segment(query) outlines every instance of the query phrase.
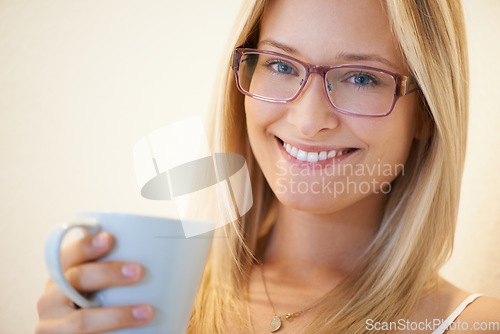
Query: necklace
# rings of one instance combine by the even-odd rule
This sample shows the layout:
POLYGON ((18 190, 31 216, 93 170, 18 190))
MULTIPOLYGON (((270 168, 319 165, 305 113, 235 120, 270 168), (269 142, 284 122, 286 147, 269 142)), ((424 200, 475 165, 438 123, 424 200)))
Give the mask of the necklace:
POLYGON ((297 317, 302 314, 318 305, 319 303, 329 295, 329 293, 326 294, 307 307, 303 309, 293 313, 289 313, 279 316, 277 314, 273 304, 270 297, 265 279, 263 267, 261 264, 260 269, 261 273, 264 287, 267 298, 271 307, 273 311, 274 317, 270 322, 270 332, 273 333, 277 331, 281 328, 283 319, 290 319, 293 317, 297 317))

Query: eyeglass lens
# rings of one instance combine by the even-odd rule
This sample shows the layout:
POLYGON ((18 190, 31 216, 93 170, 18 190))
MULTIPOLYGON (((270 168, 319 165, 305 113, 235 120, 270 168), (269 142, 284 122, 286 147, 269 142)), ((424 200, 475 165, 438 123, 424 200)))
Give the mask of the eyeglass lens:
MULTIPOLYGON (((352 67, 340 67, 329 70, 325 76, 325 87, 330 101, 335 108, 341 111, 361 115, 383 115, 390 111, 393 103, 396 82, 392 76, 383 72, 352 67)), ((239 84, 244 91, 254 96, 273 101, 286 101, 294 98, 303 85, 308 70, 301 64, 289 59, 274 55, 259 53, 244 53, 241 58, 239 70, 239 84)))

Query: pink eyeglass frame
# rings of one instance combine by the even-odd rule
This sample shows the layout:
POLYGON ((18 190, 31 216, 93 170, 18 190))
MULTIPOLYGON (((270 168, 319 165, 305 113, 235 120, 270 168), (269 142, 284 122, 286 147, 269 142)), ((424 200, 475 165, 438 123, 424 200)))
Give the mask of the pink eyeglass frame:
POLYGON ((418 90, 417 82, 413 76, 406 76, 395 73, 374 67, 359 65, 320 66, 309 64, 292 57, 277 52, 261 50, 249 48, 236 48, 234 51, 232 68, 235 74, 236 85, 239 91, 243 94, 258 100, 277 103, 288 103, 294 101, 301 93, 307 83, 309 76, 313 73, 319 74, 322 78, 324 90, 328 101, 333 109, 343 114, 366 117, 383 117, 388 115, 392 112, 399 97, 404 96, 418 90), (388 112, 374 115, 352 113, 335 107, 329 97, 326 84, 326 73, 331 70, 337 68, 351 68, 375 71, 384 73, 392 76, 395 82, 395 89, 392 104, 388 112), (239 69, 242 56, 247 53, 258 54, 264 54, 278 56, 301 64, 306 70, 306 74, 300 87, 296 94, 292 97, 284 100, 280 99, 272 99, 249 93, 242 89, 239 79, 239 69), (409 88, 413 84, 417 86, 412 89, 409 88))

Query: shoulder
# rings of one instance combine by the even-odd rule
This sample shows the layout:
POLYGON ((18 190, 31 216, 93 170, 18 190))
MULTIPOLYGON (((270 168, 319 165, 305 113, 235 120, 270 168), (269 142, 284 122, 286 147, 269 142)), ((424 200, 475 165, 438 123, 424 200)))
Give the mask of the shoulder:
MULTIPOLYGON (((438 283, 434 288, 423 294, 416 306, 414 311, 410 317, 410 320, 416 323, 428 322, 432 323, 433 330, 427 333, 438 333, 433 331, 435 330, 458 309, 465 303, 472 293, 459 288, 451 283, 440 277, 438 283)), ((479 296, 464 308, 444 333, 447 334, 479 334, 500 333, 500 300, 496 298, 484 296, 479 296)))
MULTIPOLYGON (((500 323, 500 299, 492 297, 486 296, 480 296, 465 308, 465 310, 457 317, 462 321, 496 321, 500 323)), ((500 331, 500 327, 497 331, 500 331)))
MULTIPOLYGON (((460 313, 446 334, 459 334, 478 333, 482 334, 493 333, 500 334, 500 299, 483 295, 478 297, 466 306, 464 310, 460 313)), ((448 308, 449 314, 450 314, 466 300, 472 293, 462 290, 448 282, 446 283, 450 298, 454 302, 450 303, 451 311, 448 308)))

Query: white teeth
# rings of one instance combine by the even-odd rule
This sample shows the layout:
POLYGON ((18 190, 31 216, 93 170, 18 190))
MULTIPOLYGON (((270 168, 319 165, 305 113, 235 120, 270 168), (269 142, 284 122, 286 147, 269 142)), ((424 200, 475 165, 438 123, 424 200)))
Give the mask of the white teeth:
POLYGON ((307 161, 310 162, 317 162, 318 160, 318 153, 316 152, 311 152, 307 153, 307 161))
POLYGON ((312 163, 329 159, 342 156, 352 151, 349 148, 338 152, 335 150, 316 152, 309 152, 301 150, 287 143, 283 142, 283 146, 287 152, 298 160, 303 161, 312 162, 312 163))
POLYGON ((343 151, 338 153, 337 156, 338 157, 343 155, 349 152, 349 150, 345 150, 343 151))
POLYGON ((307 159, 307 152, 300 150, 298 150, 297 156, 296 158, 300 161, 306 161, 307 159))
POLYGON ((336 151, 334 150, 332 150, 328 152, 327 158, 332 158, 336 157, 336 151))

